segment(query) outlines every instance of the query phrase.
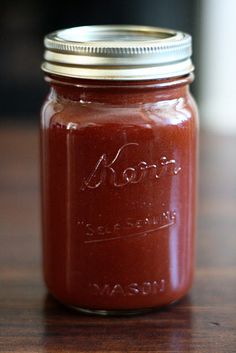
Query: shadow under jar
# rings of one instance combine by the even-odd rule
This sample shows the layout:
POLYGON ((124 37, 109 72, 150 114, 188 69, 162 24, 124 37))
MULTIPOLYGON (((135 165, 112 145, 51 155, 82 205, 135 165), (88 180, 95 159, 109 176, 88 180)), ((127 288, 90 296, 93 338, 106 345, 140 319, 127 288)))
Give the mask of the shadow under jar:
POLYGON ((45 37, 45 61, 42 67, 51 88, 42 110, 41 139, 43 245, 44 276, 47 287, 54 297, 63 303, 86 313, 109 314, 130 314, 143 312, 175 302, 187 293, 192 283, 194 263, 194 247, 197 147, 198 124, 196 106, 188 88, 193 78, 191 58, 191 37, 184 33, 152 27, 132 26, 87 26, 54 32, 45 37))

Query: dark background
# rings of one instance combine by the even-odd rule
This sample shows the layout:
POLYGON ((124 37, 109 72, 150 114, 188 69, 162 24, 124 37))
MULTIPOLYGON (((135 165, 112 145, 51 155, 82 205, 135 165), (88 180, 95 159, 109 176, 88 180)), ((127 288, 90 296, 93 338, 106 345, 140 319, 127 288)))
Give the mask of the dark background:
MULTIPOLYGON (((135 24, 150 25, 178 29, 192 34, 194 39, 194 53, 193 60, 198 70, 198 52, 199 0, 181 0, 103 0, 97 1, 93 0, 83 1, 47 1, 43 0, 27 1, 9 1, 3 0, 0 4, 0 41, 1 48, 0 113, 3 118, 2 123, 7 121, 37 121, 41 104, 49 89, 43 79, 43 74, 39 68, 43 59, 43 38, 45 34, 58 29, 75 26, 95 24, 135 24)), ((197 79, 192 89, 197 96, 197 79)))

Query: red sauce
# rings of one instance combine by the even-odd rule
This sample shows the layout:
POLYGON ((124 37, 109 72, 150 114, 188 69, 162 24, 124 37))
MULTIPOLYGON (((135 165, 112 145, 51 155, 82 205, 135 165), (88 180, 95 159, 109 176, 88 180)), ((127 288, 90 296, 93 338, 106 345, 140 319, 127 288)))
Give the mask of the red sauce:
POLYGON ((194 251, 197 127, 197 118, 196 109, 188 87, 192 77, 188 76, 165 80, 130 82, 88 81, 50 76, 52 89, 42 109, 42 179, 44 275, 49 291, 62 302, 80 308, 103 310, 127 310, 157 307, 171 303, 185 295, 192 283, 194 260, 194 251))

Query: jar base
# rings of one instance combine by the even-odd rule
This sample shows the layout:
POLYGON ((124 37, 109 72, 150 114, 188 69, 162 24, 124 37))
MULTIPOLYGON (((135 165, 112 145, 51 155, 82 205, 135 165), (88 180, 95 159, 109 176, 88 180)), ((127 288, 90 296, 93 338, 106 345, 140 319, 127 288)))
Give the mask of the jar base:
POLYGON ((157 310, 157 308, 144 308, 140 309, 114 310, 106 310, 92 309, 88 309, 70 305, 65 305, 68 307, 72 309, 87 315, 109 316, 126 316, 139 315, 151 312, 157 310))

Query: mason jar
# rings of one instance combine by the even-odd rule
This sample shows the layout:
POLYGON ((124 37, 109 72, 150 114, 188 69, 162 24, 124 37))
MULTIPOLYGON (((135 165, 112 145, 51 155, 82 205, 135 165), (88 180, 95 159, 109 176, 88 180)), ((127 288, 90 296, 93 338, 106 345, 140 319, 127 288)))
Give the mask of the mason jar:
POLYGON ((115 25, 78 27, 57 31, 46 36, 44 62, 42 66, 50 90, 42 108, 41 131, 43 262, 45 283, 54 297, 66 305, 87 313, 104 314, 131 314, 143 312, 176 302, 187 293, 192 284, 194 265, 194 247, 196 196, 196 178, 198 122, 196 106, 188 88, 193 79, 193 66, 191 60, 191 36, 181 32, 152 27, 115 25))

